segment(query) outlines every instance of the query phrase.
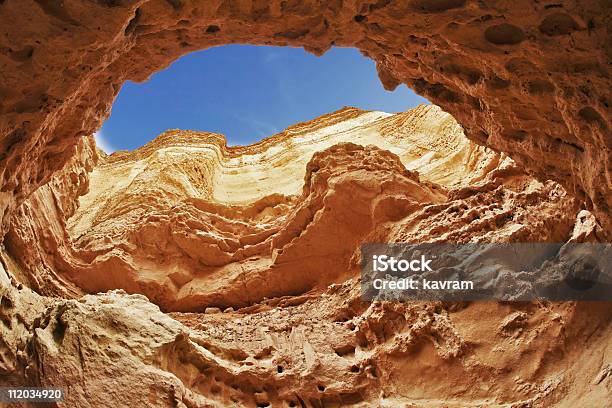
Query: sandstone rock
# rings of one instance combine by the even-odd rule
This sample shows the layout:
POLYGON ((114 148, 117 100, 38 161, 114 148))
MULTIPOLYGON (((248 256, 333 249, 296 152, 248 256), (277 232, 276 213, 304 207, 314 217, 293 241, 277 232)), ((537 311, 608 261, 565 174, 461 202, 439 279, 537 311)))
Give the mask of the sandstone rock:
MULTIPOLYGON (((421 106, 405 113, 391 114, 347 108, 290 128, 252 146, 227 148, 222 135, 184 131, 169 131, 134 152, 118 152, 102 159, 89 175, 87 195, 83 189, 60 190, 61 183, 57 180, 36 192, 17 212, 6 239, 9 250, 22 264, 40 293, 70 296, 65 287, 71 287, 74 296, 119 288, 144 294, 166 310, 203 311, 208 304, 242 307, 262 299, 325 285, 342 275, 358 241, 386 219, 395 220, 425 204, 444 200, 446 188, 457 188, 480 178, 499 162, 499 155, 468 142, 452 117, 434 106, 421 106), (73 205, 78 199, 79 209, 67 214, 57 213, 49 232, 49 208, 53 208, 53 194, 69 194, 73 205), (312 264, 298 266, 292 261, 307 251, 312 264), (333 146, 344 141, 386 148, 398 154, 357 145, 333 146), (245 290, 241 272, 245 267, 255 275, 245 290), (326 270, 326 278, 303 272, 311 268, 326 270), (428 181, 422 184, 414 171, 420 171, 428 181), (41 249, 40 236, 47 237, 41 249), (268 287, 261 282, 277 282, 268 287), (317 222, 310 221, 317 213, 317 222), (300 234, 300 241, 292 242, 300 234)), ((89 140, 84 140, 72 162, 94 160, 89 140)), ((68 166, 53 179, 68 180, 68 166)))
POLYGON ((346 109, 291 128, 253 146, 227 148, 220 134, 171 130, 137 151, 104 155, 95 151, 91 138, 82 139, 65 166, 21 205, 14 214, 0 258, 0 386, 58 386, 66 389, 65 406, 91 407, 360 406, 564 406, 603 406, 609 397, 610 380, 608 373, 612 315, 606 302, 363 302, 357 262, 360 243, 368 242, 599 242, 603 238, 596 219, 556 182, 532 179, 510 158, 473 144, 463 137, 458 123, 433 105, 394 115, 346 109), (260 177, 256 190, 247 175, 260 177), (271 161, 276 172, 265 173, 271 161))
POLYGON ((0 0, 0 214, 0 236, 7 236, 0 251, 0 386, 60 386, 66 389, 65 407, 335 406, 605 406, 610 397, 610 307, 605 303, 574 302, 548 303, 364 303, 360 297, 355 251, 360 242, 600 242, 611 238, 609 3, 586 0, 500 2, 449 0, 317 2, 305 1, 88 0, 36 1, 0 0), (379 79, 390 90, 403 82, 453 115, 459 123, 432 107, 396 115, 347 109, 289 129, 252 147, 227 148, 221 136, 202 132, 170 131, 139 150, 107 156, 96 152, 90 136, 108 116, 113 100, 126 80, 142 81, 187 52, 230 43, 299 46, 319 56, 332 46, 355 47, 376 62, 379 79), (241 307, 239 314, 205 314, 209 305, 241 307), (349 139, 342 139, 337 131, 349 125, 349 139), (266 171, 265 160, 275 163, 274 171, 266 171), (292 143, 299 134, 307 143, 292 143), (301 254, 314 254, 308 263, 301 254))

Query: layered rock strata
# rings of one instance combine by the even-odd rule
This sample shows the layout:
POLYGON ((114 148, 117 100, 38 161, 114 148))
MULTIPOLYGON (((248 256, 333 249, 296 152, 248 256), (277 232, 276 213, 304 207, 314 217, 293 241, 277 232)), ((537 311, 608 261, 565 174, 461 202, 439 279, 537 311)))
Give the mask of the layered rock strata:
POLYGON ((580 202, 555 182, 534 180, 508 157, 469 143, 452 117, 433 105, 402 113, 388 114, 347 108, 293 127, 252 146, 227 147, 222 136, 203 132, 168 131, 138 150, 110 155, 95 150, 92 138, 82 138, 67 164, 18 208, 12 219, 0 260, 0 384, 65 387, 67 399, 59 406, 300 407, 355 406, 475 407, 484 406, 603 406, 612 386, 610 346, 612 313, 607 302, 363 302, 359 282, 359 245, 368 242, 601 242, 605 235, 593 214, 580 208, 580 202))
MULTIPOLYGON (((446 202, 446 189, 476 183, 502 162, 500 156, 468 142, 452 117, 435 106, 424 106, 396 115, 347 108, 293 127, 251 146, 227 148, 223 135, 198 132, 168 131, 140 149, 102 157, 87 179, 70 164, 19 208, 6 238, 6 246, 27 272, 29 281, 40 293, 60 295, 81 294, 78 288, 90 293, 120 288, 132 293, 143 293, 166 310, 203 311, 207 306, 230 307, 246 306, 265 297, 303 293, 318 285, 323 287, 347 273, 348 261, 364 238, 387 221, 397 220, 427 204, 446 202), (422 182, 416 171, 424 171, 428 180, 422 182), (243 277, 245 269, 253 276, 246 283, 243 277), (311 270, 325 271, 325 276, 312 275, 311 270), (79 199, 89 184, 89 192, 79 199)), ((85 160, 83 171, 91 170, 91 163, 98 159, 87 138, 83 140, 71 163, 85 160)))

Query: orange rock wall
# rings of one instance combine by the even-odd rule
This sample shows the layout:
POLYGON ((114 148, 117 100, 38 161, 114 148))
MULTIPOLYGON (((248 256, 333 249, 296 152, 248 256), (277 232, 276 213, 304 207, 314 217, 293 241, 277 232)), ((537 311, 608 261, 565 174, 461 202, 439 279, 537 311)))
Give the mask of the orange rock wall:
POLYGON ((369 1, 151 0, 0 0, 0 235, 5 238, 0 250, 0 386, 59 386, 67 389, 65 407, 371 406, 392 407, 606 406, 612 388, 611 311, 606 302, 362 302, 357 253, 361 242, 602 242, 610 239, 610 4, 604 1, 373 0, 369 1), (252 146, 227 148, 221 136, 203 132, 169 131, 138 150, 108 156, 96 151, 91 135, 109 114, 112 102, 125 80, 141 81, 190 51, 231 43, 301 46, 318 55, 333 46, 356 47, 376 62, 381 82, 390 89, 403 82, 453 115, 459 123, 433 106, 395 115, 346 109, 294 127, 252 146))
POLYGON ((453 118, 432 105, 393 115, 348 109, 300 124, 254 146, 225 149, 222 136, 203 132, 170 131, 135 152, 107 155, 93 151, 91 138, 81 140, 68 163, 19 207, 11 220, 5 248, 0 249, 0 385, 64 387, 67 407, 309 407, 348 406, 483 407, 531 406, 535 407, 606 406, 612 384, 610 346, 612 313, 606 302, 363 302, 359 277, 359 244, 366 242, 587 242, 603 240, 603 233, 592 214, 579 208, 578 202, 555 181, 537 182, 507 157, 478 146, 464 138, 453 118), (265 178, 261 167, 294 174, 287 185, 262 181, 258 198, 248 186, 236 186, 243 203, 216 202, 216 180, 227 178, 226 170, 265 178), (295 189, 295 195, 282 195, 273 189, 295 189), (292 147, 271 155, 279 145, 292 147), (303 164, 298 178, 293 163, 303 164), (347 143, 344 136, 364 144, 347 143))
MULTIPOLYGON (((222 135, 178 130, 165 132, 138 150, 98 157, 92 146, 92 138, 82 140, 70 162, 46 185, 40 188, 17 209, 5 241, 8 252, 20 265, 28 285, 43 294, 68 297, 120 288, 129 292, 144 294, 165 310, 204 311, 206 307, 246 307, 265 298, 306 292, 315 288, 322 288, 353 273, 350 261, 361 242, 387 222, 398 220, 421 207, 446 200, 446 189, 471 185, 486 177, 502 160, 500 156, 468 141, 452 117, 435 106, 420 106, 404 113, 392 114, 347 108, 289 128, 254 145, 228 148, 222 135)), ((574 221, 575 212, 568 211, 558 239, 563 239, 574 221)), ((573 207, 573 201, 562 200, 573 207)))

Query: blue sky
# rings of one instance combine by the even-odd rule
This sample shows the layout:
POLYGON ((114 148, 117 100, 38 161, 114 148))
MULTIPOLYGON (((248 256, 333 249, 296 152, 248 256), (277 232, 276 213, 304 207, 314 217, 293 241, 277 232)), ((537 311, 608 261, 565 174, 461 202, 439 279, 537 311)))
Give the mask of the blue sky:
POLYGON ((309 120, 326 113, 348 106, 391 112, 405 111, 419 104, 428 102, 403 85, 392 92, 385 91, 378 79, 373 61, 361 55, 356 49, 334 48, 321 57, 316 57, 299 48, 237 45, 227 45, 189 54, 175 61, 169 68, 155 74, 145 83, 125 82, 113 106, 112 114, 95 136, 99 145, 108 152, 123 149, 131 150, 143 145, 165 130, 175 128, 217 132, 225 135, 229 145, 249 144, 278 132, 295 123, 309 120))

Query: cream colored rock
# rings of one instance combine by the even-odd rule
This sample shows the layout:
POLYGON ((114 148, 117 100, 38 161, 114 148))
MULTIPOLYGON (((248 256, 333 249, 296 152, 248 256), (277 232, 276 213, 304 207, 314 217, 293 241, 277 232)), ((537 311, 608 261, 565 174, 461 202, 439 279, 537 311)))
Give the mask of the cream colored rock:
MULTIPOLYGON (((476 177, 489 166, 495 165, 496 155, 469 142, 454 119, 438 107, 423 105, 404 113, 392 114, 347 108, 289 128, 254 145, 241 147, 227 147, 224 136, 211 133, 174 130, 165 132, 153 141, 133 152, 117 152, 105 159, 90 175, 92 187, 89 193, 80 199, 80 211, 69 220, 68 228, 73 236, 79 236, 101 223, 113 210, 130 211, 119 201, 135 195, 159 194, 165 205, 172 205, 188 197, 229 205, 241 205, 248 204, 273 194, 294 195, 301 191, 306 165, 314 153, 343 142, 350 142, 365 146, 371 144, 399 155, 408 168, 426 174, 426 179, 450 187, 470 182, 469 177, 476 177)), ((139 201, 135 200, 125 205, 140 206, 139 201)))
MULTIPOLYGON (((456 188, 481 178, 499 163, 500 156, 467 140, 452 117, 435 106, 421 106, 404 113, 392 114, 347 108, 295 126, 251 146, 227 147, 223 136, 204 132, 168 131, 136 151, 103 155, 89 176, 89 192, 78 198, 85 190, 71 190, 70 200, 79 201, 78 209, 66 214, 58 213, 53 220, 58 225, 40 250, 37 237, 49 234, 47 206, 52 206, 49 187, 40 190, 19 210, 7 237, 8 247, 37 281, 38 291, 66 295, 66 286, 78 295, 80 289, 90 293, 118 288, 134 293, 144 293, 167 310, 203 310, 208 306, 244 306, 263 297, 307 290, 315 286, 325 286, 346 272, 343 268, 361 236, 367 235, 388 217, 394 219, 425 204, 442 200, 445 188, 456 188), (323 280, 287 262, 287 255, 277 254, 290 248, 292 237, 300 234, 314 213, 327 214, 313 239, 328 247, 333 240, 344 245, 344 254, 330 252, 321 267, 329 272, 323 280), (326 149, 333 158, 320 158, 320 164, 333 173, 334 185, 310 186, 303 182, 315 154, 326 149), (394 180, 402 175, 406 168, 423 173, 422 179, 441 184, 430 197, 423 195, 414 174, 406 181, 416 186, 410 187, 394 180), (334 145, 348 141, 362 146, 375 145, 399 155, 392 160, 385 151, 378 160, 370 148, 334 149, 334 145), (242 273, 244 267, 259 274, 244 292, 242 273), (326 210, 322 200, 333 200, 350 211, 345 215, 337 214, 340 209, 326 210), (257 283, 284 274, 295 277, 268 287, 257 283), (397 184, 390 193, 380 189, 378 183, 397 184), (362 213, 356 213, 357 203, 363 203, 362 213), (356 192, 352 183, 363 184, 356 192), (344 234, 354 237, 357 241, 346 240, 344 234), (348 156, 353 163, 341 164, 348 156), (358 191, 368 191, 361 199, 358 191), (356 224, 366 229, 356 231, 356 224)), ((84 140, 74 160, 95 160, 88 140, 84 140)), ((61 173, 57 180, 69 179, 70 175, 61 173)), ((305 249, 298 244, 296 253, 305 249)))
POLYGON ((363 302, 359 280, 359 245, 368 242, 597 242, 602 238, 596 219, 556 182, 540 182, 525 174, 511 159, 464 140, 456 121, 433 105, 394 115, 347 109, 298 125, 252 146, 227 148, 221 135, 184 131, 167 132, 138 150, 107 155, 95 151, 92 138, 82 138, 69 162, 16 210, 0 256, 0 385, 64 386, 67 407, 383 406, 462 407, 501 406, 604 406, 612 380, 606 373, 610 362, 611 313, 605 302, 472 302, 363 302), (263 180, 240 183, 254 174, 263 180))

